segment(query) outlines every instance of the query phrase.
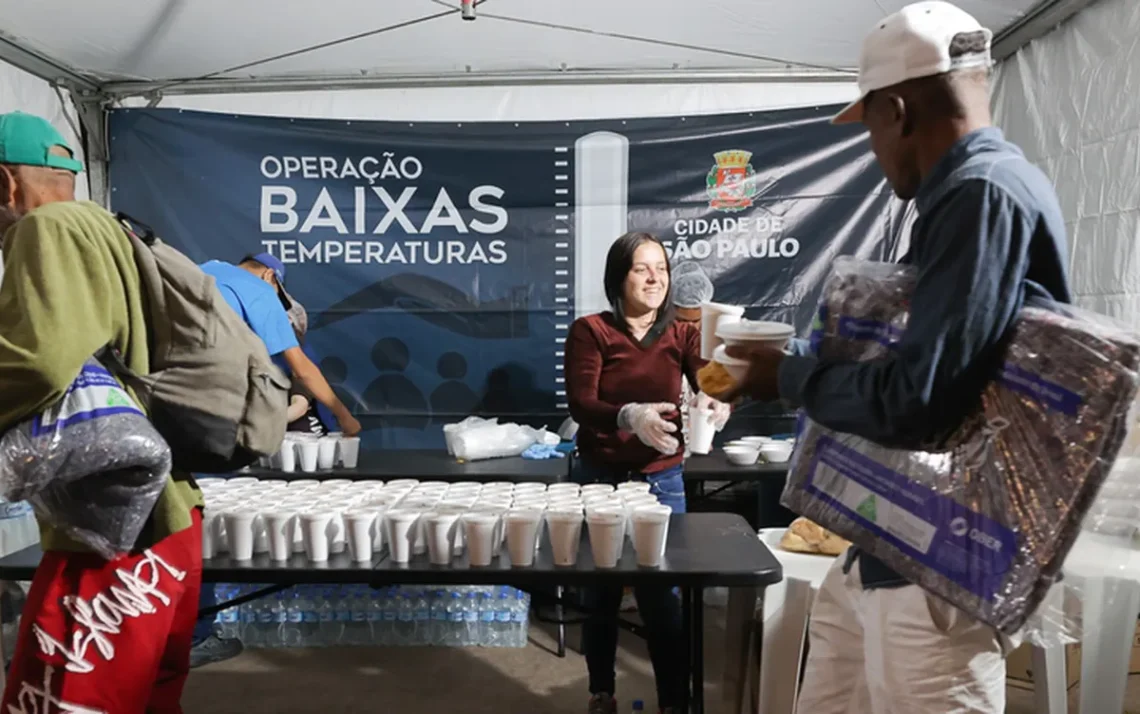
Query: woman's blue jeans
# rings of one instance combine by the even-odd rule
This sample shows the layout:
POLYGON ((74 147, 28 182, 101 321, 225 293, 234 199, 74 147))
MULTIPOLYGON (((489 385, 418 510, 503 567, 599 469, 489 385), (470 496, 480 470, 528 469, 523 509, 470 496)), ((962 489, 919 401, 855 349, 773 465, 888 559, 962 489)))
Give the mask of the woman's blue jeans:
MULTIPOLYGON (((649 655, 654 669, 659 708, 683 706, 688 689, 683 646, 685 639, 680 602, 672 587, 665 585, 635 586, 634 591, 640 617, 645 627, 649 655)), ((623 591, 619 585, 587 589, 584 602, 591 612, 583 626, 583 648, 589 672, 589 690, 591 694, 603 693, 614 694, 616 675, 615 671, 619 626, 618 621, 623 591)), ((615 483, 633 478, 649 481, 651 491, 661 503, 672 507, 674 513, 685 513, 686 505, 681 465, 655 474, 639 474, 579 460, 573 474, 574 480, 582 484, 600 482, 615 483)))

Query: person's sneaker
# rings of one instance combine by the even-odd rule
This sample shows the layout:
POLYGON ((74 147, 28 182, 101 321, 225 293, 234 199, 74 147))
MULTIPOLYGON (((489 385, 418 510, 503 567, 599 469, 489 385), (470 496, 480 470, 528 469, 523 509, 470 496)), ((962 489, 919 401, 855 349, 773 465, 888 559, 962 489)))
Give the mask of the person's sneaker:
POLYGON ((592 696, 589 702, 588 709, 588 714, 616 714, 617 710, 617 704, 616 700, 612 695, 605 693, 599 693, 592 696))
POLYGON ((208 638, 191 648, 190 657, 190 667, 195 668, 232 659, 244 652, 242 642, 238 639, 221 638, 215 634, 211 634, 208 638))

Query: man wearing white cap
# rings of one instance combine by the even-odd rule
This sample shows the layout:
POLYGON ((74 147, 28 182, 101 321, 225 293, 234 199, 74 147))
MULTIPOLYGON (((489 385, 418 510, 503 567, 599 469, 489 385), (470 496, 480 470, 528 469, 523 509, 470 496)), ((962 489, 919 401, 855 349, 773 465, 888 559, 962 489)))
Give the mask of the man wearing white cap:
MULTIPOLYGON (((983 388, 999 366, 1003 344, 1020 309, 1028 302, 1044 305, 1069 302, 1064 222, 1052 184, 992 125, 989 109, 990 32, 965 12, 945 2, 919 2, 877 22, 863 44, 859 73, 860 98, 835 117, 835 123, 862 122, 869 131, 872 150, 897 196, 915 201, 918 215, 904 262, 915 266, 919 276, 910 307, 911 321, 891 357, 869 362, 826 361, 765 349, 729 352, 753 361, 742 392, 759 399, 783 398, 797 404, 822 425, 898 448, 915 448, 952 431, 978 405, 983 388)), ((798 705, 799 714, 997 714, 1005 710, 1005 659, 1011 641, 954 607, 900 577, 881 562, 853 548, 828 572, 811 615, 809 658, 798 705)))

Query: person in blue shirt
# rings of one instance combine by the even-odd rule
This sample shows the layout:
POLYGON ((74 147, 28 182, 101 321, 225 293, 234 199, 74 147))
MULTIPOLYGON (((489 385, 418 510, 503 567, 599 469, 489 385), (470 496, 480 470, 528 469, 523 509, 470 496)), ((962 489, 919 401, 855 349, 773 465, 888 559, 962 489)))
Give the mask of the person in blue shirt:
MULTIPOLYGON (((1046 307, 1071 301, 1066 268, 1066 230, 1051 182, 992 126, 989 106, 990 32, 965 12, 945 2, 919 2, 877 23, 863 45, 859 78, 861 98, 836 117, 836 123, 860 121, 869 129, 871 148, 897 196, 914 200, 918 215, 904 262, 915 267, 918 275, 907 328, 892 356, 869 362, 826 361, 769 349, 729 350, 752 361, 740 392, 759 400, 784 398, 826 427, 897 448, 918 448, 951 432, 978 406, 983 389, 999 368, 1005 342, 1019 312, 1028 303, 1046 307)), ((901 712, 998 714, 1005 711, 1005 658, 1014 642, 906 580, 880 561, 852 547, 824 578, 811 616, 809 656, 797 709, 800 714, 889 713, 901 712)))
MULTIPOLYGON (((238 265, 215 260, 202 264, 202 270, 213 277, 222 296, 263 342, 274 361, 292 375, 293 381, 331 411, 344 434, 351 436, 358 434, 361 428, 359 423, 335 394, 318 367, 301 348, 287 313, 292 301, 284 289, 285 267, 280 260, 267 252, 243 259, 238 265)), ((199 620, 195 629, 191 652, 191 666, 196 667, 229 659, 241 653, 242 647, 240 640, 221 638, 213 631, 212 617, 199 620)), ((206 587, 201 590, 200 609, 212 607, 217 603, 213 589, 206 587)))

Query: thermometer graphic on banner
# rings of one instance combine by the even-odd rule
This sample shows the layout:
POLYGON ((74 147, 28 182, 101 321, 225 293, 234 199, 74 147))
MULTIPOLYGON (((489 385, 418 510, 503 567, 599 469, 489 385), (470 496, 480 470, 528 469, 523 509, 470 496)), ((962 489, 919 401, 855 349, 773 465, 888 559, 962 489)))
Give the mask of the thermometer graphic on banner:
POLYGON ((629 143, 625 136, 610 131, 599 131, 580 137, 575 144, 575 180, 574 313, 576 318, 608 309, 603 280, 606 255, 612 242, 628 230, 629 143))

